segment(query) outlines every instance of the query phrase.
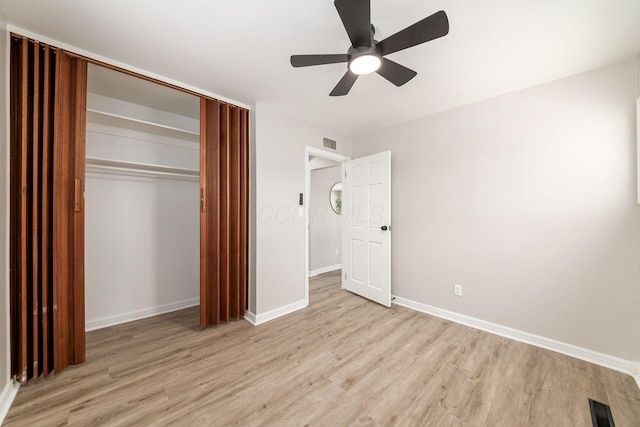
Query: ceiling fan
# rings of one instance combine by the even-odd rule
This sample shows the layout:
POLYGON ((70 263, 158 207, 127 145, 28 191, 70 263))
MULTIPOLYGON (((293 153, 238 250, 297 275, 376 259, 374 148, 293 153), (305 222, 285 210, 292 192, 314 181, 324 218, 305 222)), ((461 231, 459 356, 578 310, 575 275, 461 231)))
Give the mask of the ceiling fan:
POLYGON ((342 96, 348 94, 359 75, 368 74, 374 71, 397 86, 401 86, 416 76, 416 72, 384 57, 386 55, 415 46, 440 37, 447 35, 449 31, 449 23, 445 11, 439 11, 379 42, 374 39, 375 30, 370 17, 370 0, 335 0, 334 4, 350 39, 351 45, 346 54, 291 55, 291 63, 293 67, 301 67, 337 63, 348 63, 348 69, 346 73, 331 92, 329 96, 342 96))

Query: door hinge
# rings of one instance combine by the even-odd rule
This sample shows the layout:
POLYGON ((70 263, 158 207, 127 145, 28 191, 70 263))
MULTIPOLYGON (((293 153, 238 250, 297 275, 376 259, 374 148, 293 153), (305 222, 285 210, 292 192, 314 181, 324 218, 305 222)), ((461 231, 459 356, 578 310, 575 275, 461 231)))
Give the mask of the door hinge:
POLYGON ((347 280, 347 275, 345 272, 344 279, 347 280))

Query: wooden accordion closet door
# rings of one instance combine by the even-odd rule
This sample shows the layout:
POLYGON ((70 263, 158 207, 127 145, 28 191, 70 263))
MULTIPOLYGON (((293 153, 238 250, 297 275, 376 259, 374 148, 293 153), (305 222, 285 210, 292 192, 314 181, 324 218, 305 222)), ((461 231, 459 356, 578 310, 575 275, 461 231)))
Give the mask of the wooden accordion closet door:
POLYGON ((83 200, 86 92, 86 62, 50 46, 12 34, 11 51, 10 89, 11 93, 10 128, 11 173, 10 182, 11 347, 12 373, 20 383, 24 383, 84 361, 84 204, 83 200))
POLYGON ((201 129, 200 169, 201 183, 201 266, 200 270, 201 278, 201 328, 244 317, 246 310, 248 236, 248 110, 215 100, 201 98, 201 129))

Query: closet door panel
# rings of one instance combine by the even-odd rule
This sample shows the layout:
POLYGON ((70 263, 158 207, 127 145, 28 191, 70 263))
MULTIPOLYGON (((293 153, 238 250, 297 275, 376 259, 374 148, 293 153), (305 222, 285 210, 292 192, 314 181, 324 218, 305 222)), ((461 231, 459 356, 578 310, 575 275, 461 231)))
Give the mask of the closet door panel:
POLYGON ((241 280, 240 273, 242 266, 240 251, 241 244, 240 240, 241 236, 240 232, 241 226, 241 211, 240 207, 241 197, 240 191, 242 179, 241 175, 240 148, 240 109, 236 107, 232 107, 230 113, 230 135, 229 142, 230 146, 229 169, 229 202, 230 206, 229 213, 230 217, 237 220, 230 222, 230 232, 229 247, 230 259, 229 280, 232 285, 232 291, 229 296, 229 301, 230 317, 235 318, 240 317, 240 288, 241 280))
MULTIPOLYGON (((41 250, 40 267, 41 275, 42 339, 42 370, 44 377, 53 370, 53 322, 52 318, 53 308, 53 285, 52 278, 53 266, 51 260, 53 255, 52 248, 52 232, 53 202, 52 179, 53 169, 52 165, 53 155, 53 124, 54 112, 53 103, 55 92, 55 80, 50 78, 44 78, 42 86, 43 107, 42 112, 42 164, 41 185, 42 193, 41 202, 42 206, 41 229, 41 250)), ((45 45, 43 67, 45 76, 55 76, 55 51, 45 45)))
POLYGON ((219 229, 218 254, 220 258, 220 277, 218 285, 220 297, 219 308, 219 320, 226 323, 229 319, 230 277, 231 260, 230 257, 230 231, 231 223, 230 212, 231 208, 230 203, 230 189, 231 183, 229 179, 230 147, 229 104, 222 104, 220 107, 220 131, 219 150, 220 156, 218 166, 218 178, 219 194, 218 203, 220 207, 220 216, 217 228, 219 229))
POLYGON ((10 191, 12 195, 10 202, 10 223, 11 271, 10 275, 11 287, 11 345, 12 373, 21 382, 26 382, 29 358, 28 351, 32 337, 28 332, 28 314, 30 304, 28 294, 28 272, 29 248, 27 244, 30 225, 28 219, 28 198, 27 181, 29 168, 28 163, 28 144, 30 115, 29 102, 29 44, 27 39, 12 39, 10 81, 11 91, 11 112, 10 139, 11 175, 10 191))
POLYGON ((54 324, 55 368, 58 372, 68 365, 82 363, 85 358, 84 269, 84 193, 86 102, 86 78, 87 66, 85 61, 59 51, 57 61, 56 104, 55 117, 53 177, 54 181, 53 249, 54 255, 53 271, 54 279, 54 324))
POLYGON ((220 268, 220 259, 218 251, 219 231, 217 224, 219 220, 218 189, 218 169, 220 130, 220 104, 216 101, 202 98, 201 103, 201 128, 200 132, 201 144, 200 152, 201 160, 200 166, 201 200, 200 240, 201 244, 200 255, 200 297, 201 327, 203 328, 209 325, 217 325, 219 321, 219 288, 215 285, 219 282, 220 268))

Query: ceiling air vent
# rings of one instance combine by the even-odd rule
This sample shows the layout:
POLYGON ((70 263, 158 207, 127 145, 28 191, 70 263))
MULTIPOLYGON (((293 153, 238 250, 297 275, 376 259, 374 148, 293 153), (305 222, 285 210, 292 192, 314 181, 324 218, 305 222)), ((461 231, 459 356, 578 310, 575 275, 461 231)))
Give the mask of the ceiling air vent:
POLYGON ((323 147, 328 148, 335 150, 336 148, 336 141, 325 137, 324 139, 323 137, 323 147))

